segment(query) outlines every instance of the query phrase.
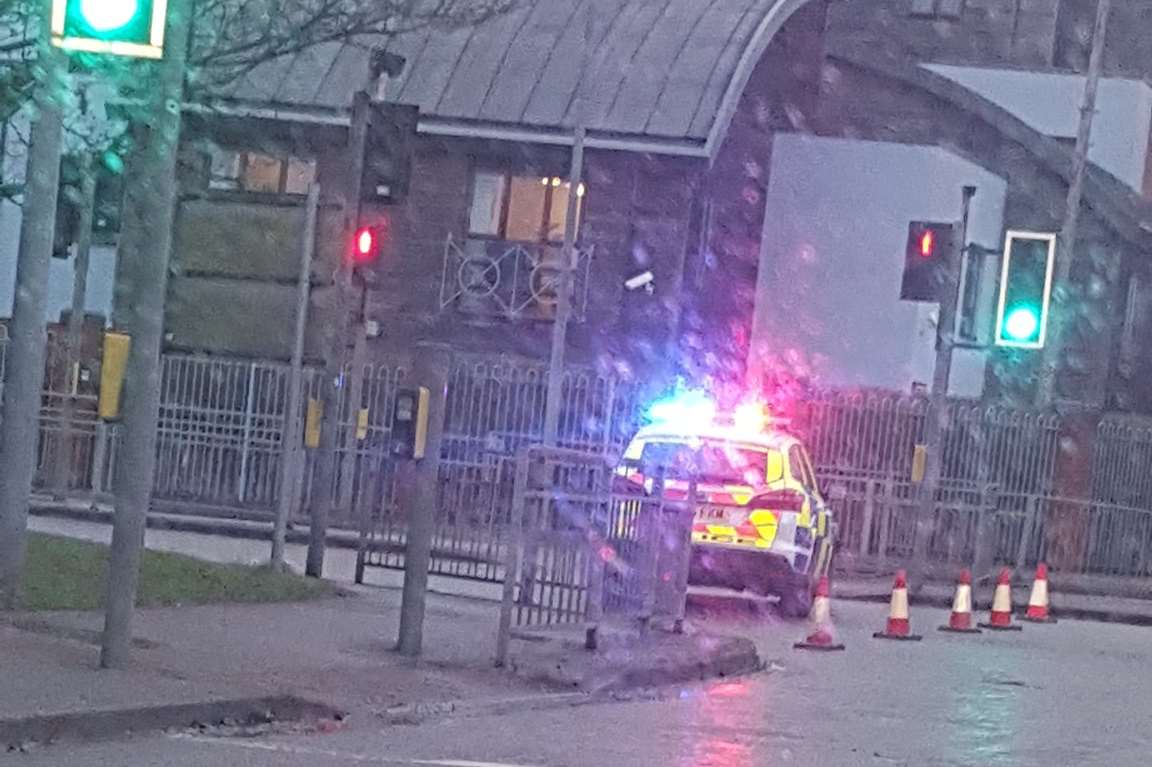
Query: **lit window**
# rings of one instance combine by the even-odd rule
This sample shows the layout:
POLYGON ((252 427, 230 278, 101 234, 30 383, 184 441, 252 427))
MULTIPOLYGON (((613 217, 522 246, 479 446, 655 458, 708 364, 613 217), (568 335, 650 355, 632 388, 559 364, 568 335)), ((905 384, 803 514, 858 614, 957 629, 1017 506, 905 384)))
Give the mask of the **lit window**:
POLYGON ((314 161, 295 157, 285 157, 255 152, 244 152, 214 147, 210 154, 209 175, 209 189, 241 191, 270 194, 306 194, 309 185, 315 180, 316 167, 314 161))
MULTIPOLYGON (((563 240, 567 211, 570 183, 558 177, 546 176, 512 176, 490 172, 477 172, 474 177, 469 219, 469 233, 474 236, 491 237, 508 240, 531 242, 559 242, 563 240)), ((578 197, 584 197, 584 184, 578 188, 578 197)))

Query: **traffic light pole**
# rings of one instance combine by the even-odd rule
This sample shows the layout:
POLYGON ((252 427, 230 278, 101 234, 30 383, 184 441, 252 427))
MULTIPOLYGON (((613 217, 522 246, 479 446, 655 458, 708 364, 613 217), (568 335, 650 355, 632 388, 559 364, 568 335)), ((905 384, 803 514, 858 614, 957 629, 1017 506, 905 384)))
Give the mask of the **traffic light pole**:
POLYGON ((303 397, 303 364, 311 282, 311 270, 315 247, 315 236, 319 202, 319 185, 311 184, 306 198, 304 222, 300 245, 300 258, 297 285, 297 297, 292 354, 289 373, 287 400, 284 419, 283 442, 276 515, 273 531, 270 562, 273 569, 283 568, 287 528, 291 513, 298 499, 296 478, 303 467, 301 455, 300 415, 303 397))
POLYGON ((345 369, 348 356, 349 334, 355 326, 350 308, 355 298, 351 252, 360 214, 360 201, 366 143, 371 104, 368 92, 361 89, 354 94, 349 134, 347 186, 345 190, 342 248, 335 276, 335 314, 328 326, 325 348, 327 359, 321 388, 322 422, 310 513, 310 534, 305 571, 308 576, 322 578, 328 523, 334 503, 340 409, 340 404, 346 404, 349 412, 355 415, 359 402, 340 403, 340 390, 350 391, 349 378, 362 372, 345 369))
POLYGON ((164 59, 157 65, 158 82, 153 94, 148 124, 138 126, 138 142, 129 161, 117 273, 123 316, 117 320, 132 339, 124 383, 123 432, 115 481, 115 509, 106 588, 104 628, 101 643, 100 666, 106 668, 121 668, 128 662, 131 644, 131 629, 146 521, 153 488, 161 380, 159 358, 162 343, 164 310, 176 195, 176 172, 181 123, 186 51, 190 24, 190 0, 169 0, 167 15, 167 45, 164 59))
POLYGON ((945 431, 948 423, 947 397, 954 351, 956 347, 955 331, 959 286, 966 246, 970 204, 976 192, 976 187, 967 186, 963 188, 961 221, 947 250, 940 293, 935 362, 928 406, 925 413, 924 444, 926 452, 924 470, 917 497, 916 530, 912 571, 912 593, 919 593, 928 569, 929 548, 935 520, 936 500, 942 474, 942 458, 945 431))
POLYGON ((27 513, 35 466, 44 371, 46 338, 45 313, 55 226, 62 140, 62 116, 59 98, 63 88, 63 55, 46 45, 40 50, 43 78, 34 91, 38 114, 32 126, 25 175, 22 215, 17 260, 15 293, 10 328, 0 430, 0 609, 11 610, 18 606, 26 547, 27 513))
POLYGON ((1069 302, 1069 283, 1078 229, 1078 224, 1099 83, 1101 76, 1111 0, 1097 0, 1097 11, 1075 146, 1064 219, 1058 241, 1053 279, 1053 304, 1050 313, 1049 337, 1042 351, 1038 376, 1035 404, 1042 408, 1050 406, 1055 395, 1056 382, 1066 328, 1069 326, 1073 309, 1069 302))
POLYGON ((583 171, 586 128, 582 123, 575 128, 569 174, 569 181, 564 238, 557 288, 557 303, 552 332, 545 407, 544 430, 544 444, 554 446, 558 444, 559 419, 562 405, 563 387, 568 326, 571 318, 573 285, 577 256, 575 242, 580 205, 579 192, 583 171))
POLYGON ((86 308, 87 275, 89 268, 94 212, 96 200, 96 176, 91 157, 86 154, 81 161, 81 201, 74 266, 73 289, 65 341, 66 378, 60 413, 59 447, 54 464, 53 491, 58 500, 66 494, 71 473, 75 410, 75 404, 79 382, 78 378, 86 308))

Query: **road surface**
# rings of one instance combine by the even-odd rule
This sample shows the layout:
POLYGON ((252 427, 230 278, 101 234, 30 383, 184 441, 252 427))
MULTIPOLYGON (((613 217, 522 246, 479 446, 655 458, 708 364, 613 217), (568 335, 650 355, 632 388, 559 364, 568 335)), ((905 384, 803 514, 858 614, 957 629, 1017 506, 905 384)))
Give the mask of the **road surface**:
POLYGON ((441 720, 418 726, 387 727, 360 720, 339 733, 248 738, 158 736, 86 746, 55 746, 18 757, 24 767, 119 765, 123 767, 340 767, 375 765, 402 767, 832 767, 869 765, 923 767, 1037 767, 1102 765, 1143 767, 1152 759, 1152 629, 1068 621, 1052 626, 1027 626, 1021 634, 945 635, 934 630, 947 616, 936 610, 914 610, 913 629, 925 636, 921 643, 897 643, 870 638, 884 623, 885 606, 836 603, 837 626, 848 651, 838 654, 807 654, 790 649, 804 627, 752 611, 739 600, 712 598, 696 609, 696 620, 754 637, 770 665, 766 673, 668 693, 663 699, 525 711, 497 716, 441 720))

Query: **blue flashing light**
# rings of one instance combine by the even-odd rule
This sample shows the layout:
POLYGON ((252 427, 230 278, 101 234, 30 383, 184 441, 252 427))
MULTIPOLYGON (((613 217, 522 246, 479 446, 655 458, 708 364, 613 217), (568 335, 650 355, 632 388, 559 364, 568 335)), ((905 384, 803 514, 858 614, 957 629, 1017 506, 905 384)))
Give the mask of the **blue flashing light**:
POLYGON ((647 420, 652 424, 659 424, 680 429, 694 429, 705 428, 713 423, 716 416, 716 405, 708 395, 700 391, 680 390, 652 404, 647 412, 647 420))

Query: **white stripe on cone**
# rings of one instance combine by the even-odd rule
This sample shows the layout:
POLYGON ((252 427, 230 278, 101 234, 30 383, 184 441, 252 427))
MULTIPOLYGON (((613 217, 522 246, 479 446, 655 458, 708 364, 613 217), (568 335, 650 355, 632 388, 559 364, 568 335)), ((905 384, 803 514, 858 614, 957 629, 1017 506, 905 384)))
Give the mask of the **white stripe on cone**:
POLYGON ((894 588, 892 592, 890 604, 890 619, 905 620, 909 618, 909 609, 908 596, 906 588, 894 588))
POLYGON ((1048 584, 1046 579, 1038 579, 1034 581, 1028 605, 1032 607, 1048 607, 1048 584))
POLYGON ((952 613, 970 613, 972 610, 971 586, 967 584, 960 584, 957 587, 952 609, 952 613))
POLYGON ((1011 596, 1010 585, 1006 584, 998 584, 995 589, 992 610, 993 613, 1004 613, 1011 614, 1011 596))

